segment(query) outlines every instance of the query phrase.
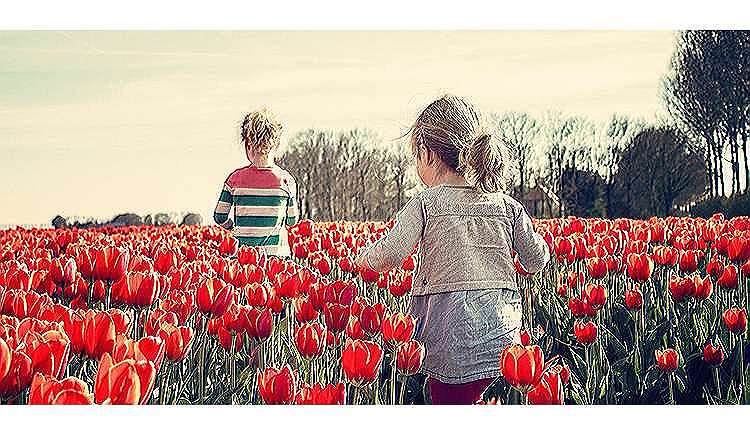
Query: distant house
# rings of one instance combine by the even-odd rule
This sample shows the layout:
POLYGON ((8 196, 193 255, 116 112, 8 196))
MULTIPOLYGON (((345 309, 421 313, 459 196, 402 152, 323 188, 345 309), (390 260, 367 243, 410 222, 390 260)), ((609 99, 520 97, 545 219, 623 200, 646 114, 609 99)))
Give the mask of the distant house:
MULTIPOLYGON (((553 192, 544 184, 539 183, 532 187, 525 189, 522 196, 517 188, 515 197, 523 204, 530 215, 536 218, 545 218, 560 217, 560 201, 557 195, 553 192)), ((565 207, 563 203, 562 211, 562 215, 565 215, 565 207)))

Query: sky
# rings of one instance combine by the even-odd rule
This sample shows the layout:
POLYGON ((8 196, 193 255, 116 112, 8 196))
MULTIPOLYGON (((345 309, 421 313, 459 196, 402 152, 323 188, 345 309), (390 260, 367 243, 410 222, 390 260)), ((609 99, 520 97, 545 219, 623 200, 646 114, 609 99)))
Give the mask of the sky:
POLYGON ((432 99, 447 92, 470 97, 483 112, 526 111, 538 116, 551 109, 604 122, 613 112, 651 120, 663 110, 658 87, 668 67, 675 35, 669 31, 462 31, 349 32, 275 31, 256 32, 214 31, 192 32, 74 31, 68 32, 0 31, 0 220, 0 225, 48 224, 55 215, 109 218, 118 213, 197 212, 209 220, 222 184, 230 170, 247 164, 239 142, 238 125, 245 112, 267 104, 286 126, 282 141, 304 128, 337 129, 370 128, 387 140, 398 137, 432 99))

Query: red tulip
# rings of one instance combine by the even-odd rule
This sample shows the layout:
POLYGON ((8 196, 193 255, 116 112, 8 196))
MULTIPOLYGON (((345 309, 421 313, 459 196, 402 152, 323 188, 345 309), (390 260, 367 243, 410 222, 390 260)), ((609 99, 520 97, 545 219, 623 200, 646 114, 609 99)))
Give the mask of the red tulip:
POLYGON ((250 265, 263 266, 265 263, 265 255, 264 251, 255 247, 249 246, 242 246, 238 248, 237 256, 237 260, 240 264, 245 265, 250 265))
POLYGON ((585 278, 582 272, 578 273, 574 271, 570 271, 567 276, 567 284, 570 289, 576 289, 585 282, 585 278))
POLYGON ((747 329, 747 317, 745 308, 741 309, 733 307, 728 309, 724 312, 722 317, 725 324, 729 331, 736 334, 743 334, 747 329))
POLYGON ((152 336, 144 337, 137 341, 122 336, 118 336, 112 352, 112 358, 115 363, 125 360, 131 359, 137 361, 150 361, 154 366, 155 370, 158 370, 165 355, 165 343, 161 338, 152 336))
POLYGON ((301 323, 308 323, 317 320, 319 313, 315 309, 312 303, 307 297, 297 297, 292 300, 292 307, 293 305, 296 320, 301 323))
POLYGON ((153 273, 148 274, 140 272, 134 273, 127 273, 119 280, 112 285, 112 295, 114 300, 121 301, 127 304, 142 307, 149 307, 158 299, 160 292, 160 282, 157 275, 153 273))
POLYGON ((372 270, 365 266, 360 266, 359 273, 362 279, 366 283, 374 283, 378 280, 379 272, 372 270))
POLYGON ((338 280, 328 285, 326 285, 323 290, 323 301, 325 302, 336 303, 344 305, 351 305, 353 302, 357 293, 356 285, 350 282, 338 280))
POLYGON ((237 253, 238 247, 238 240, 233 237, 230 236, 223 238, 221 242, 218 247, 218 251, 219 255, 226 257, 233 256, 237 253))
POLYGON ((741 264, 750 259, 750 240, 742 236, 735 236, 730 239, 727 246, 727 255, 730 260, 735 263, 741 264))
POLYGON ((538 384, 528 391, 527 396, 531 405, 560 405, 564 404, 564 383, 559 371, 554 371, 550 370, 543 374, 538 384))
POLYGON ((144 327, 145 334, 154 336, 159 335, 161 328, 163 324, 169 324, 173 326, 178 326, 180 322, 178 316, 174 313, 159 308, 149 313, 148 318, 144 321, 142 320, 144 327))
POLYGON ((367 337, 361 326, 359 319, 355 316, 352 315, 349 319, 347 326, 345 330, 346 334, 349 338, 365 340, 367 337))
POLYGON ((88 385, 79 379, 73 377, 69 377, 60 381, 42 374, 37 373, 32 380, 28 402, 29 405, 93 405, 93 398, 88 389, 88 385))
POLYGON ((113 282, 118 280, 124 276, 129 260, 129 256, 128 252, 112 246, 108 246, 100 249, 93 249, 93 262, 92 279, 113 282))
POLYGON ((724 265, 723 264, 718 256, 714 255, 706 264, 706 273, 714 278, 718 278, 722 273, 724 269, 724 265))
POLYGON ((683 251, 680 253, 679 264, 679 269, 684 273, 691 273, 698 269, 698 258, 695 251, 683 251))
POLYGON ((669 246, 655 246, 653 252, 652 257, 655 262, 660 265, 665 266, 673 266, 677 263, 679 255, 679 251, 673 247, 669 246))
POLYGON ((415 320, 411 315, 407 315, 400 312, 397 312, 393 314, 385 317, 382 323, 382 332, 384 342, 392 346, 409 341, 413 337, 415 326, 415 320))
POLYGON ((0 336, 0 381, 7 375, 10 370, 12 358, 12 351, 4 340, 0 336))
POLYGON ((312 266, 317 270, 323 275, 329 275, 331 271, 331 266, 330 262, 327 257, 320 255, 322 256, 316 256, 311 262, 312 266))
POLYGON ((658 367, 663 371, 668 372, 676 371, 678 367, 679 357, 678 353, 673 349, 669 348, 664 350, 656 350, 655 354, 658 367))
POLYGON ((678 303, 683 301, 695 293, 695 282, 691 277, 685 278, 674 276, 669 279, 668 288, 671 296, 674 301, 678 303))
POLYGON ((243 333, 237 333, 228 329, 226 325, 218 325, 216 332, 219 341, 219 345, 224 349, 228 351, 232 350, 234 343, 234 350, 237 351, 242 348, 243 344, 243 333))
POLYGON ((592 257, 587 260, 586 265, 589 276, 593 279, 600 279, 606 276, 608 269, 607 264, 605 260, 599 257, 592 257))
POLYGON ((607 292, 603 285, 599 285, 589 284, 586 289, 584 293, 584 297, 592 307, 592 308, 597 309, 601 308, 606 302, 607 292))
POLYGON ((11 355, 10 366, 8 371, 4 378, 0 376, 0 397, 8 397, 16 395, 29 386, 32 380, 32 376, 34 372, 32 359, 23 351, 15 350, 11 350, 11 355))
POLYGON ((112 352, 115 343, 116 335, 116 330, 114 320, 108 313, 100 312, 88 311, 82 321, 81 336, 81 349, 86 356, 95 359, 99 359, 103 354, 112 352))
POLYGON ((574 325, 574 333, 578 342, 582 344, 587 345, 592 343, 596 340, 598 327, 593 322, 589 321, 586 322, 576 321, 574 325))
POLYGON ((219 279, 216 278, 212 279, 204 279, 202 283, 198 286, 196 293, 196 301, 198 309, 201 313, 210 318, 216 318, 226 313, 229 308, 232 304, 234 300, 234 289, 219 279))
POLYGON ((630 278, 636 281, 641 282, 648 280, 651 275, 653 268, 653 263, 650 257, 644 253, 639 254, 637 253, 630 253, 627 257, 627 273, 630 278))
POLYGON ((577 318, 586 317, 593 317, 596 315, 596 311, 590 304, 587 300, 582 300, 578 298, 571 298, 568 302, 568 306, 570 310, 572 315, 577 318))
POLYGON ((398 345, 396 356, 396 362, 397 370, 403 375, 409 376, 417 373, 421 369, 425 355, 425 346, 414 339, 398 345))
POLYGON ((273 318, 270 310, 268 309, 252 308, 254 309, 244 310, 245 320, 245 331, 249 337, 258 341, 262 341, 270 337, 272 333, 273 323, 273 318))
POLYGON ((351 307, 347 305, 343 305, 336 303, 325 303, 323 310, 326 327, 332 331, 332 332, 337 333, 345 330, 349 321, 351 307))
POLYGON ((724 268, 722 272, 717 281, 717 285, 725 289, 733 289, 737 288, 738 283, 737 270, 735 265, 731 264, 724 268))
POLYGON ((155 271, 163 275, 168 274, 170 270, 178 267, 178 255, 174 250, 166 248, 159 248, 154 255, 154 259, 153 266, 155 271))
POLYGON ((260 396, 267 405, 288 405, 294 403, 296 388, 296 381, 294 373, 288 365, 279 370, 271 367, 267 368, 263 371, 258 370, 258 384, 260 396))
POLYGON ((377 303, 373 305, 364 305, 361 309, 359 316, 360 323, 363 330, 367 335, 371 337, 379 333, 381 329, 384 316, 385 316, 385 306, 381 303, 377 303))
POLYGON ((295 341, 296 347, 300 354, 305 358, 313 358, 322 354, 325 349, 325 331, 319 323, 308 323, 298 327, 295 334, 295 341))
POLYGON ((383 357, 383 352, 380 346, 375 342, 363 340, 355 340, 347 339, 342 354, 342 367, 347 380, 357 387, 361 387, 375 381, 379 373, 383 357))
POLYGON ((643 303, 643 297, 641 292, 636 288, 626 290, 625 295, 625 303, 626 307, 630 310, 638 310, 642 307, 643 303))
POLYGON ((500 366, 503 376, 512 387, 523 393, 529 390, 538 383, 542 375, 544 364, 544 357, 541 348, 535 345, 529 346, 524 346, 517 344, 513 344, 502 351, 500 355, 500 366))
POLYGON ((698 276, 694 276, 693 278, 695 289, 693 294, 696 299, 701 300, 705 300, 709 298, 712 292, 712 284, 711 280, 707 277, 702 278, 698 276))
POLYGON ((138 404, 145 404, 149 399, 154 384, 156 369, 150 361, 137 361, 130 359, 115 363, 109 354, 105 353, 100 361, 96 378, 94 390, 95 402, 99 404, 112 404, 116 405, 125 404, 133 405, 138 404))
POLYGON ((294 404, 301 405, 344 405, 346 401, 346 388, 344 383, 339 383, 337 384, 330 384, 324 387, 319 384, 316 384, 311 387, 305 386, 301 386, 294 404))
POLYGON ((403 270, 412 271, 415 269, 415 262, 414 257, 415 256, 411 255, 407 257, 402 261, 402 268, 403 270))
POLYGON ((703 358, 705 362, 713 366, 719 366, 723 362, 724 358, 724 354, 721 346, 714 346, 710 343, 707 343, 703 350, 703 358))
POLYGON ((519 333, 520 342, 523 346, 527 346, 531 344, 531 338, 530 333, 526 330, 521 330, 519 333))
POLYGON ((249 305, 255 307, 264 307, 267 305, 269 298, 269 289, 267 285, 258 283, 249 283, 245 288, 245 295, 249 305))
POLYGON ((52 281, 59 287, 64 287, 73 283, 76 277, 76 261, 72 258, 65 259, 57 258, 51 264, 49 274, 52 281))
POLYGON ((165 353, 167 358, 171 361, 181 361, 185 357, 193 342, 194 332, 192 328, 184 326, 176 326, 169 323, 163 323, 160 328, 158 334, 165 344, 165 353))
POLYGON ((70 349, 70 342, 67 336, 62 332, 55 330, 50 330, 41 334, 33 332, 28 332, 23 339, 24 344, 27 348, 23 351, 32 359, 32 368, 33 372, 41 373, 48 376, 57 377, 61 376, 67 366, 70 349))

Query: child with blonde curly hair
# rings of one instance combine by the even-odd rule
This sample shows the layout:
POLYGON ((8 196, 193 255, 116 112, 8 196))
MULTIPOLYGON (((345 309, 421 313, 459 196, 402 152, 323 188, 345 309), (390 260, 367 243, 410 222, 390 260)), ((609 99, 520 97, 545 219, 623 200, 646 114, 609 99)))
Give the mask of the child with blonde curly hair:
POLYGON ((266 108, 247 113, 241 124, 240 133, 246 156, 250 164, 237 169, 230 174, 224 182, 214 214, 214 219, 217 224, 232 231, 233 235, 240 244, 259 247, 269 255, 290 256, 286 227, 295 224, 298 217, 295 179, 291 174, 274 163, 274 152, 279 147, 282 126, 273 113, 266 108))

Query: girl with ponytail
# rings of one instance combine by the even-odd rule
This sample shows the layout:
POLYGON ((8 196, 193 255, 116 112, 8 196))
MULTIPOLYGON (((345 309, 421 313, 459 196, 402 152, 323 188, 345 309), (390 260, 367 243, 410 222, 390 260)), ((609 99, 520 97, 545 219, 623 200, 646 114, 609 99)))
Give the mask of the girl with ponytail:
POLYGON ((423 110, 409 132, 418 175, 427 188, 412 198, 396 216, 393 228, 382 238, 365 248, 356 259, 360 267, 383 271, 396 267, 417 247, 412 290, 412 314, 417 320, 416 338, 424 343, 427 351, 423 371, 429 378, 429 388, 433 404, 473 404, 500 373, 498 361, 500 352, 519 336, 521 321, 521 299, 517 285, 514 252, 522 266, 531 274, 541 270, 551 257, 544 238, 535 232, 530 217, 521 203, 506 194, 509 162, 507 147, 501 139, 485 129, 481 114, 468 100, 447 94, 433 102, 423 110))

